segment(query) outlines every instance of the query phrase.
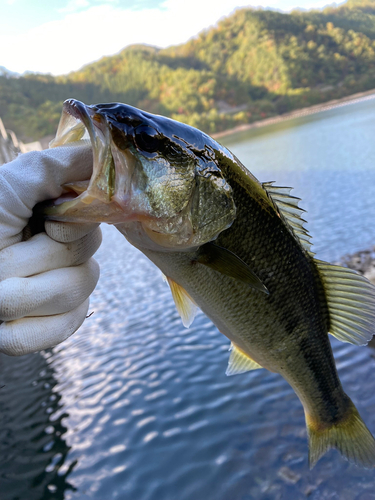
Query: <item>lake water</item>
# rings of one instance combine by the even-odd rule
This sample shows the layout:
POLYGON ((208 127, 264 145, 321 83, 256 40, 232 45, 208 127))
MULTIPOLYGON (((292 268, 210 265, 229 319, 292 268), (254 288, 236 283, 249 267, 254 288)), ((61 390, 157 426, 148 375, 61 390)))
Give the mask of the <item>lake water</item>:
MULTIPOLYGON (((101 267, 101 279, 90 304, 93 314, 78 332, 62 345, 50 351, 18 358, 0 357, 0 426, 0 500, 90 499, 101 500, 237 500, 312 499, 375 500, 375 473, 348 464, 333 449, 309 472, 307 461, 307 440, 302 406, 289 386, 279 375, 260 370, 233 377, 225 377, 229 343, 203 314, 199 314, 190 329, 183 328, 166 285, 157 269, 113 228, 104 226, 104 243, 96 255, 101 267)), ((335 261, 345 254, 373 246, 375 242, 374 210, 375 188, 375 100, 368 100, 226 139, 226 144, 260 180, 295 187, 293 194, 301 198, 318 258, 335 261)), ((341 381, 370 429, 375 433, 375 352, 370 348, 360 348, 332 341, 341 381)))

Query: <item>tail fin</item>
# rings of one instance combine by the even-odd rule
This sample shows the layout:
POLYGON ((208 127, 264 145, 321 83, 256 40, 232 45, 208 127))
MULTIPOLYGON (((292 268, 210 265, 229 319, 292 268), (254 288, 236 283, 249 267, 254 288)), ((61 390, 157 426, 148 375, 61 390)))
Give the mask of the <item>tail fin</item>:
POLYGON ((331 448, 336 448, 348 461, 365 468, 375 468, 375 441, 372 435, 361 418, 354 404, 350 401, 347 416, 329 427, 321 426, 305 412, 309 443, 309 464, 311 470, 320 458, 331 448))

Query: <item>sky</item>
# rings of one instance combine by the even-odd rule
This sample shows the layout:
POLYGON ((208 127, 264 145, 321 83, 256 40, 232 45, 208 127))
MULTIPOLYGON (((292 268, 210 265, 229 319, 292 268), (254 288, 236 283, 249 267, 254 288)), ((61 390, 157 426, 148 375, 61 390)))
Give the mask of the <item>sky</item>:
POLYGON ((56 75, 69 73, 104 56, 115 54, 130 44, 142 43, 163 47, 183 43, 204 29, 216 24, 218 20, 230 14, 237 8, 248 6, 278 9, 286 12, 296 8, 308 9, 321 8, 329 3, 329 0, 253 0, 209 0, 8 0, 0 0, 0 17, 1 21, 0 40, 0 65, 11 71, 22 73, 26 71, 45 73, 56 75))

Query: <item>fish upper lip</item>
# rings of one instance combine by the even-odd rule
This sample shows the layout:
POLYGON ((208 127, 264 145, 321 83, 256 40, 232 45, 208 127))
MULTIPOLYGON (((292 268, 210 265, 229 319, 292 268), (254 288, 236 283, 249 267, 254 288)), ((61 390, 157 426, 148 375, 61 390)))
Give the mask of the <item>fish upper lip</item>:
POLYGON ((72 116, 80 120, 85 124, 83 119, 85 116, 88 117, 87 108, 82 102, 75 99, 67 99, 63 104, 63 111, 65 111, 71 115, 72 116))
POLYGON ((63 111, 82 123, 85 127, 89 135, 93 150, 97 147, 97 134, 93 122, 92 115, 95 113, 89 113, 88 110, 91 111, 91 109, 80 101, 73 99, 67 99, 63 104, 63 111))
MULTIPOLYGON (((94 197, 105 203, 111 203, 115 187, 116 170, 114 165, 114 161, 111 150, 111 138, 109 129, 101 114, 96 112, 94 108, 83 103, 75 99, 69 99, 64 102, 63 108, 63 112, 72 117, 83 125, 89 136, 93 153, 93 172, 87 189, 81 196, 82 201, 89 203, 94 197)), ((69 132, 68 130, 67 142, 69 142, 69 132)), ((64 129, 61 130, 63 135, 64 129)))

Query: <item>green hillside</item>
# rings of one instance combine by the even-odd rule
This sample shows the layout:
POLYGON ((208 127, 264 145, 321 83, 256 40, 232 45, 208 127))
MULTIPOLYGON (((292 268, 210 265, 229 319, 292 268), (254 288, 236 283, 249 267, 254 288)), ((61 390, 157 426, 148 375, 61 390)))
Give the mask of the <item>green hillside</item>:
POLYGON ((64 98, 74 97, 88 103, 119 101, 128 103, 152 112, 164 114, 198 127, 210 133, 223 130, 242 123, 247 123, 295 109, 375 88, 375 0, 351 0, 338 7, 329 7, 322 11, 295 11, 290 14, 258 9, 241 9, 185 44, 163 50, 141 45, 127 47, 117 55, 104 58, 77 71, 61 77, 31 74, 21 77, 15 77, 0 73, 0 115, 7 127, 14 130, 22 139, 36 139, 55 131, 64 98))

